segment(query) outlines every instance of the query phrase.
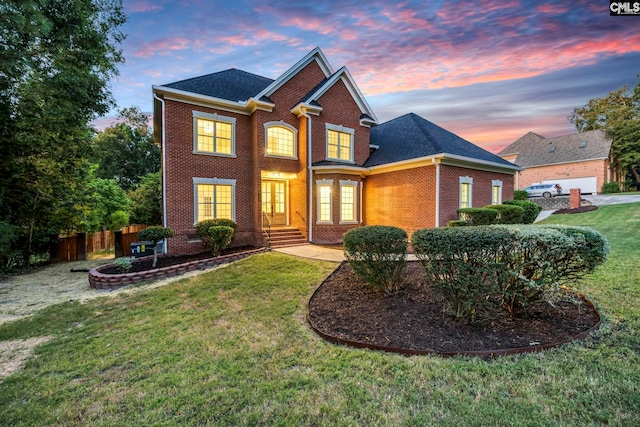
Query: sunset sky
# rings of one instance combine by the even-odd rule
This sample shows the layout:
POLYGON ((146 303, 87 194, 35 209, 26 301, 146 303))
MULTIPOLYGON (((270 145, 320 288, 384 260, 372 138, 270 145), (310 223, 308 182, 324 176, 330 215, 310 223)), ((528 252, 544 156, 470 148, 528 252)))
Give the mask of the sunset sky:
POLYGON ((151 87, 231 68, 236 68, 275 79, 315 47, 320 46, 335 71, 345 64, 381 122, 413 112, 494 153, 531 130, 548 137, 576 132, 567 118, 573 109, 624 85, 635 86, 640 69, 640 16, 610 17, 608 1, 512 1, 508 0, 450 1, 403 1, 215 0, 124 0, 124 7, 130 19, 123 29, 128 36, 123 45, 126 63, 120 67, 120 76, 111 84, 118 107, 138 106, 144 111, 152 111, 151 87))

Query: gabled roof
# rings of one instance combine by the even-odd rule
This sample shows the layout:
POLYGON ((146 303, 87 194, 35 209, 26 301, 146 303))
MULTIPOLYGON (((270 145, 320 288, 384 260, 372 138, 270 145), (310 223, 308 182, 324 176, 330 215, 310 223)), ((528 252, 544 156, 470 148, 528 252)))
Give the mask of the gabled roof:
POLYGON ((237 69, 229 69, 223 71, 184 80, 164 85, 165 87, 235 102, 240 101, 246 101, 262 91, 271 84, 274 80, 237 69))
POLYGON ((428 157, 446 157, 480 163, 516 170, 520 168, 494 154, 487 151, 456 135, 413 113, 410 113, 371 128, 370 134, 370 144, 379 147, 371 155, 364 166, 369 167, 383 165, 428 157))
POLYGON ((497 154, 501 156, 517 155, 513 162, 522 167, 529 167, 603 159, 609 158, 612 140, 608 139, 603 130, 593 130, 580 133, 549 138, 545 138, 531 131, 497 154))

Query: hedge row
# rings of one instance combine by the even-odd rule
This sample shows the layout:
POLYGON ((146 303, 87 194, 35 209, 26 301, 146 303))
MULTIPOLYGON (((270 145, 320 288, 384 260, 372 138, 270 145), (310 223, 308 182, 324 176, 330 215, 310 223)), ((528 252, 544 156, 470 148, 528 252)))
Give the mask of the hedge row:
POLYGON ((538 205, 532 202, 525 200, 510 200, 501 205, 492 205, 481 208, 464 208, 458 209, 459 220, 447 222, 447 226, 461 226, 466 225, 473 226, 477 226, 497 224, 532 224, 542 208, 538 205))

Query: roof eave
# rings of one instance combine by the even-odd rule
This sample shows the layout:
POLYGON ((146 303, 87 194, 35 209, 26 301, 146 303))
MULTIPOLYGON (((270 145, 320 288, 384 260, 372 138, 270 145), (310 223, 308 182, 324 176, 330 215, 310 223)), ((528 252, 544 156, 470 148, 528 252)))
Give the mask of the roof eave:
POLYGON ((168 99, 173 99, 198 104, 205 104, 208 106, 213 106, 223 110, 235 112, 243 114, 250 114, 253 112, 249 104, 249 100, 245 101, 232 101, 220 98, 204 95, 186 91, 163 86, 152 86, 153 94, 161 94, 165 96, 166 99, 168 94, 169 95, 168 99))
POLYGON ((514 164, 508 165, 462 156, 446 153, 439 153, 430 156, 426 156, 394 162, 368 167, 370 174, 377 174, 406 169, 414 168, 431 165, 437 162, 449 165, 481 170, 512 174, 525 169, 514 164))

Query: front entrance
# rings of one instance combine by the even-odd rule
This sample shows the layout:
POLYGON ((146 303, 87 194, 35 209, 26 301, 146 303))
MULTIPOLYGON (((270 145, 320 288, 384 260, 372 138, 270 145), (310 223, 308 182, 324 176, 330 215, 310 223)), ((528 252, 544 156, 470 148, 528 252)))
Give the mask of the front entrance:
POLYGON ((286 181, 262 180, 261 201, 263 217, 267 217, 268 223, 263 224, 263 226, 271 225, 272 226, 280 226, 287 225, 286 201, 287 191, 287 185, 286 181))

